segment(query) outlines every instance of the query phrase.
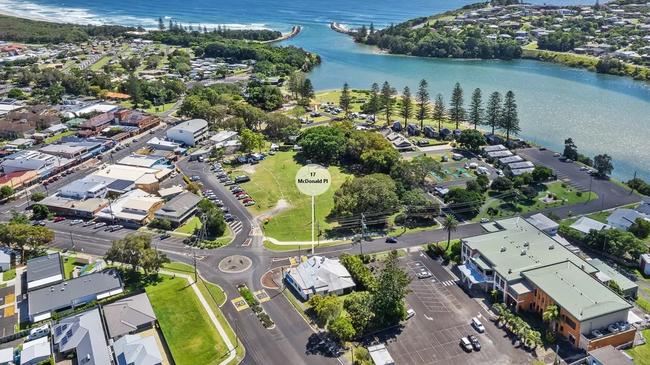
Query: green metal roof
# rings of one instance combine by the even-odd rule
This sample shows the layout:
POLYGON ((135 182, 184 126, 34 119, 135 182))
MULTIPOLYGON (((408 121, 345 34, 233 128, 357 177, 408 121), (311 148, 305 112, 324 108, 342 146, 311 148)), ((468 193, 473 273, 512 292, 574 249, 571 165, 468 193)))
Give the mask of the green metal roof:
POLYGON ((501 276, 508 282, 519 279, 522 271, 529 270, 569 260, 589 273, 597 272, 595 268, 522 218, 510 218, 495 222, 503 228, 499 231, 468 238, 463 240, 470 248, 479 252, 484 260, 501 276))
POLYGON ((601 272, 606 275, 618 284, 621 290, 625 291, 638 288, 638 285, 633 282, 625 276, 613 268, 598 259, 589 260, 589 263, 601 272))
POLYGON ((522 276, 528 280, 552 298, 559 306, 563 308, 579 321, 583 321, 610 313, 626 310, 632 307, 629 303, 614 293, 597 280, 570 261, 551 265, 522 272, 522 276))
POLYGON ((479 268, 482 270, 487 271, 485 270, 490 270, 493 268, 479 256, 475 257, 473 257, 472 260, 477 266, 479 268))

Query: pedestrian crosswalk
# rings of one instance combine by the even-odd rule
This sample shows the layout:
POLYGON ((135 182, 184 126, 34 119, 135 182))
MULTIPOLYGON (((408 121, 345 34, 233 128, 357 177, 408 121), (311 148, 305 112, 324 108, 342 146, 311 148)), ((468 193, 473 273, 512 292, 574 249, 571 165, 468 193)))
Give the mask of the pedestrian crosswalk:
POLYGON ((228 224, 232 231, 235 236, 241 232, 242 230, 242 225, 241 221, 236 220, 234 221, 228 223, 228 224))
POLYGON ((443 281, 439 283, 443 285, 444 286, 452 286, 456 285, 457 282, 454 280, 446 280, 448 281, 443 281))

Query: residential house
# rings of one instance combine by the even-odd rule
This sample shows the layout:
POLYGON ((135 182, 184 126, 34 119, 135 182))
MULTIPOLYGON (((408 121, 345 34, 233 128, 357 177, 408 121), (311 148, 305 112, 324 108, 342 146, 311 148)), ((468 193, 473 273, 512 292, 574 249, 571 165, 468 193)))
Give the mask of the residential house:
POLYGON ((48 336, 34 340, 25 342, 22 345, 22 349, 20 353, 20 365, 35 365, 40 364, 45 361, 51 358, 52 354, 50 341, 48 336))
POLYGON ((162 365, 162 356, 158 347, 156 340, 153 336, 125 335, 113 343, 113 352, 114 352, 117 365, 162 365))
POLYGON ((609 229, 613 228, 609 225, 595 220, 587 217, 581 217, 569 227, 583 233, 588 234, 592 230, 601 231, 599 230, 609 229))
POLYGON ((621 350, 617 349, 611 345, 601 347, 591 351, 589 351, 586 360, 587 365, 634 365, 634 360, 621 350))
POLYGON ((22 137, 26 134, 31 134, 35 132, 39 129, 45 129, 54 124, 60 124, 60 118, 57 111, 45 105, 37 105, 21 108, 17 108, 8 112, 3 118, 0 118, 0 138, 15 138, 22 137))
POLYGON ((86 303, 119 294, 123 292, 123 284, 116 270, 108 270, 104 271, 82 276, 32 291, 28 293, 28 313, 29 317, 32 322, 38 322, 50 318, 53 312, 63 309, 77 307, 86 303))
POLYGON ((63 265, 60 254, 57 252, 27 260, 26 267, 27 265, 26 274, 27 290, 29 291, 34 290, 62 282, 64 279, 64 274, 63 265))
POLYGON ((316 294, 326 295, 331 294, 339 295, 351 292, 355 286, 355 284, 346 268, 337 260, 328 258, 321 256, 313 256, 295 267, 290 268, 285 275, 285 280, 298 294, 303 300, 307 300, 312 296, 316 294))
POLYGON ((619 208, 614 211, 607 219, 607 223, 613 227, 619 229, 623 230, 627 230, 638 219, 642 219, 650 221, 650 216, 647 215, 635 210, 626 208, 619 208))
POLYGON ((128 297, 106 305, 102 308, 109 338, 116 339, 129 334, 133 334, 140 331, 151 328, 155 325, 157 319, 146 293, 143 293, 128 297))
POLYGON ((58 352, 65 356, 73 353, 76 359, 76 363, 80 365, 111 365, 111 357, 105 336, 99 309, 96 308, 68 317, 62 319, 56 324, 52 326, 53 342, 58 352))
POLYGON ((598 259, 592 259, 587 262, 600 271, 595 274, 597 279, 604 284, 608 286, 615 285, 611 283, 615 281, 617 287, 621 290, 622 296, 627 298, 634 299, 637 297, 638 289, 638 285, 636 284, 627 277, 615 269, 598 259))

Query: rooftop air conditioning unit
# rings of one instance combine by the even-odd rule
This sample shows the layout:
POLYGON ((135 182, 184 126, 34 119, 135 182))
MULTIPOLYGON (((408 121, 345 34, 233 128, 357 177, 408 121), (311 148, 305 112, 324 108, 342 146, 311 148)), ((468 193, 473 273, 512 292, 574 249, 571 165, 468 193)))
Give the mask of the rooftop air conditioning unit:
POLYGON ((524 249, 521 250, 521 255, 526 255, 527 251, 524 249))
POLYGON ((506 247, 504 246, 502 246, 500 250, 500 252, 505 252, 506 251, 506 247))

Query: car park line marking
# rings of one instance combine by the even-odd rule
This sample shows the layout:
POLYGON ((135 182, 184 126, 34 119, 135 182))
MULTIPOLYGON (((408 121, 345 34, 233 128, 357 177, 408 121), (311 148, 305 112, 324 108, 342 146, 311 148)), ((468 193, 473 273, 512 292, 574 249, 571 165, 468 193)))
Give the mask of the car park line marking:
POLYGON ((433 321, 433 318, 430 317, 425 314, 424 315, 425 319, 430 320, 428 321, 433 321))

